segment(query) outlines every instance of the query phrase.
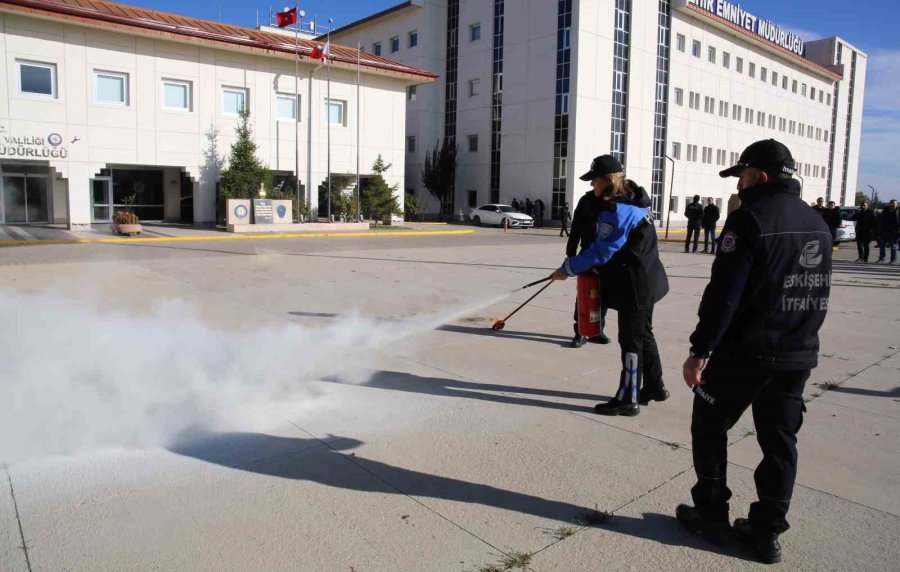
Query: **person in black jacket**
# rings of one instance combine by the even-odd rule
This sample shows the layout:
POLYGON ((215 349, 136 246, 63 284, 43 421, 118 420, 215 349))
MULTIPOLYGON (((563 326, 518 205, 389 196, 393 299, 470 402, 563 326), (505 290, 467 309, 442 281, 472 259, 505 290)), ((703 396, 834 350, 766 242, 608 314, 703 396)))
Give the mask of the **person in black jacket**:
POLYGON ((703 207, 700 202, 700 195, 694 195, 693 200, 686 208, 684 214, 687 219, 687 232, 684 249, 687 254, 691 240, 693 235, 693 248, 692 252, 696 253, 698 248, 699 234, 701 226, 701 221, 703 217, 703 207))
POLYGON ((563 280, 597 268, 600 275, 601 295, 609 307, 618 311, 618 339, 621 349, 622 370, 617 395, 606 403, 597 404, 594 409, 598 414, 635 416, 650 400, 663 401, 669 397, 662 378, 662 367, 652 327, 653 307, 668 293, 668 280, 659 256, 656 232, 649 212, 650 198, 644 189, 631 181, 626 181, 621 164, 611 154, 595 157, 589 172, 580 179, 591 182, 591 186, 601 199, 600 215, 597 220, 597 235, 593 243, 579 255, 567 257, 562 266, 550 276, 555 280, 563 280))
POLYGON ((830 231, 832 237, 833 247, 836 251, 838 246, 837 239, 837 229, 840 227, 841 223, 840 209, 836 205, 834 201, 829 201, 826 208, 822 212, 821 214, 830 231))
POLYGON ((900 235, 900 212, 897 208, 897 200, 891 200, 888 205, 883 209, 878 218, 879 246, 879 256, 878 263, 885 262, 886 246, 890 246, 891 255, 890 264, 897 264, 898 233, 900 235))
POLYGON ((530 198, 526 198, 524 205, 524 214, 526 214, 530 216, 533 216, 533 211, 534 205, 530 198))
POLYGON ((562 237, 565 232, 565 236, 570 236, 568 228, 570 223, 571 216, 569 202, 564 202, 563 206, 559 208, 559 213, 561 224, 561 228, 559 236, 562 237))
POLYGON ((876 221, 874 212, 870 207, 868 201, 864 201, 855 215, 855 232, 859 258, 855 262, 868 263, 870 251, 870 244, 874 235, 876 221))
POLYGON ((819 332, 827 312, 831 280, 831 234, 821 217, 801 199, 800 185, 791 177, 797 168, 789 150, 783 144, 771 139, 753 143, 742 154, 738 164, 719 173, 723 177, 737 176, 741 207, 727 217, 709 282, 699 307, 699 323, 690 338, 690 354, 683 366, 684 381, 693 391, 692 446, 697 483, 691 491, 695 506, 679 505, 675 516, 686 527, 715 541, 725 540, 732 532, 752 544, 760 561, 769 563, 781 561, 780 534, 790 528, 786 519, 796 475, 797 459, 796 438, 805 410, 802 394, 805 384, 817 362, 819 332), (763 458, 754 475, 759 499, 751 505, 748 519, 735 519, 733 532, 728 521, 730 491, 726 485, 727 433, 750 405, 763 458))
POLYGON ((714 203, 712 198, 707 198, 707 205, 703 208, 702 225, 704 232, 704 253, 716 254, 716 224, 720 217, 720 212, 718 208, 714 203), (710 252, 710 241, 712 244, 710 252))
MULTIPOLYGON (((571 233, 567 242, 566 251, 566 257, 575 256, 579 251, 583 252, 596 240, 596 225, 602 206, 602 200, 595 191, 591 190, 585 193, 579 200, 575 209, 571 226, 571 233)), ((578 325, 578 308, 576 299, 573 328, 574 336, 569 346, 573 348, 579 348, 589 341, 602 344, 608 344, 611 340, 603 333, 589 339, 581 335, 578 325)), ((601 329, 605 329, 607 306, 601 297, 601 329)))
POLYGON ((545 207, 544 203, 541 199, 537 199, 534 204, 535 216, 535 227, 539 228, 543 228, 543 220, 545 207))

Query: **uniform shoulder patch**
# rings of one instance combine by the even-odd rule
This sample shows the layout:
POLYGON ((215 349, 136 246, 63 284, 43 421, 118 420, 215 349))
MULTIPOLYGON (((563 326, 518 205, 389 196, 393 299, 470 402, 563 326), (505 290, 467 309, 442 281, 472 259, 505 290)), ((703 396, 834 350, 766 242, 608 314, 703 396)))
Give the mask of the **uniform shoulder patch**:
POLYGON ((601 238, 608 238, 612 234, 615 229, 615 226, 609 223, 605 222, 600 222, 598 229, 598 236, 601 238))
POLYGON ((722 253, 730 253, 736 250, 737 246, 737 237, 734 232, 730 231, 726 231, 722 236, 720 244, 718 250, 722 253))

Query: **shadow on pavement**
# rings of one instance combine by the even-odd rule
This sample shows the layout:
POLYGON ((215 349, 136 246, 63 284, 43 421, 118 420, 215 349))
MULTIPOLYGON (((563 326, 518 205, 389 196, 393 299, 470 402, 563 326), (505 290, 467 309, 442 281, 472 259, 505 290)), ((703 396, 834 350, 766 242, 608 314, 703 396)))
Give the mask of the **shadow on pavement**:
MULTIPOLYGON (((403 372, 379 371, 363 386, 388 390, 439 396, 482 400, 513 405, 540 407, 550 409, 594 414, 593 406, 536 399, 520 395, 509 395, 513 393, 571 399, 582 399, 592 401, 606 401, 611 398, 605 395, 536 388, 473 382, 442 378, 423 377, 403 372)), ((343 383, 337 378, 327 378, 322 381, 334 383, 343 383)))
MULTIPOLYGON (((486 506, 566 523, 579 523, 591 508, 449 477, 434 475, 373 460, 347 452, 362 445, 360 440, 333 436, 326 442, 313 438, 294 438, 252 433, 197 433, 168 448, 173 453, 213 464, 246 472, 300 481, 306 481, 340 489, 446 500, 486 506)), ((614 515, 608 522, 594 527, 609 532, 642 538, 673 546, 686 546, 723 554, 734 553, 715 546, 681 529, 673 516, 649 513, 640 518, 614 515)), ((440 507, 428 507, 438 511, 440 507)))
POLYGON ((899 386, 887 391, 850 387, 839 386, 829 389, 829 391, 840 393, 877 397, 881 397, 900 398, 900 386, 899 386))

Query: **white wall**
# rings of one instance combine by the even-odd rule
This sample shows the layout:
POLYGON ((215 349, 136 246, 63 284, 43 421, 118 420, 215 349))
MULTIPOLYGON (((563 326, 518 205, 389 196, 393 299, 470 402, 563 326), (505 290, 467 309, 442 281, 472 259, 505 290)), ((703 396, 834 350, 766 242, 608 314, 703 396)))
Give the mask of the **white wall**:
MULTIPOLYGON (((214 221, 214 177, 206 176, 204 168, 208 129, 218 129, 219 152, 228 155, 238 118, 222 115, 221 90, 223 86, 246 88, 249 92, 249 107, 258 157, 272 168, 294 171, 296 143, 292 121, 275 121, 275 92, 294 93, 294 61, 289 57, 264 56, 50 21, 0 12, 3 40, 0 44, 0 124, 15 135, 41 135, 56 131, 63 136, 69 157, 49 162, 69 182, 68 217, 71 225, 89 224, 91 215, 87 179, 109 164, 171 167, 185 170, 200 185, 195 196, 195 219, 199 222, 214 221), (16 59, 24 59, 55 63, 58 71, 58 97, 51 99, 18 94, 16 59), (93 101, 93 70, 128 73, 129 95, 128 106, 104 105, 93 101), (163 78, 192 81, 192 109, 186 112, 166 110, 161 105, 163 78)), ((364 72, 362 76, 361 159, 363 173, 367 173, 379 152, 392 167, 387 182, 404 187, 405 159, 404 146, 406 86, 416 80, 364 72)), ((300 181, 314 190, 327 176, 327 128, 324 118, 326 68, 315 71, 311 94, 309 78, 315 64, 303 59, 300 66, 300 181), (309 110, 312 103, 312 185, 308 184, 309 110)), ((331 68, 331 96, 347 102, 346 125, 332 128, 331 166, 334 173, 356 173, 356 69, 331 68)), ((177 218, 172 205, 165 215, 177 218)))

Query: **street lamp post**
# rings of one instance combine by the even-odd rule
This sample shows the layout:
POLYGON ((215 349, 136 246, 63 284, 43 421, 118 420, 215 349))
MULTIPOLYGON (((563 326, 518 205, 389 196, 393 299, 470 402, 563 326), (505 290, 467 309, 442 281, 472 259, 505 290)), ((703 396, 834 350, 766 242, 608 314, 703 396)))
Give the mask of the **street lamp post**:
POLYGON ((871 200, 873 208, 874 208, 874 204, 876 192, 876 190, 873 186, 869 185, 867 185, 871 190, 872 188, 871 200))
MULTIPOLYGON (((670 175, 669 198, 670 202, 673 195, 674 177, 674 172, 675 164, 674 159, 667 155, 664 157, 670 162, 671 168, 670 175)), ((671 210, 668 203, 666 203, 660 206, 666 208, 666 223, 665 238, 668 239, 669 229, 669 222, 671 210)))

